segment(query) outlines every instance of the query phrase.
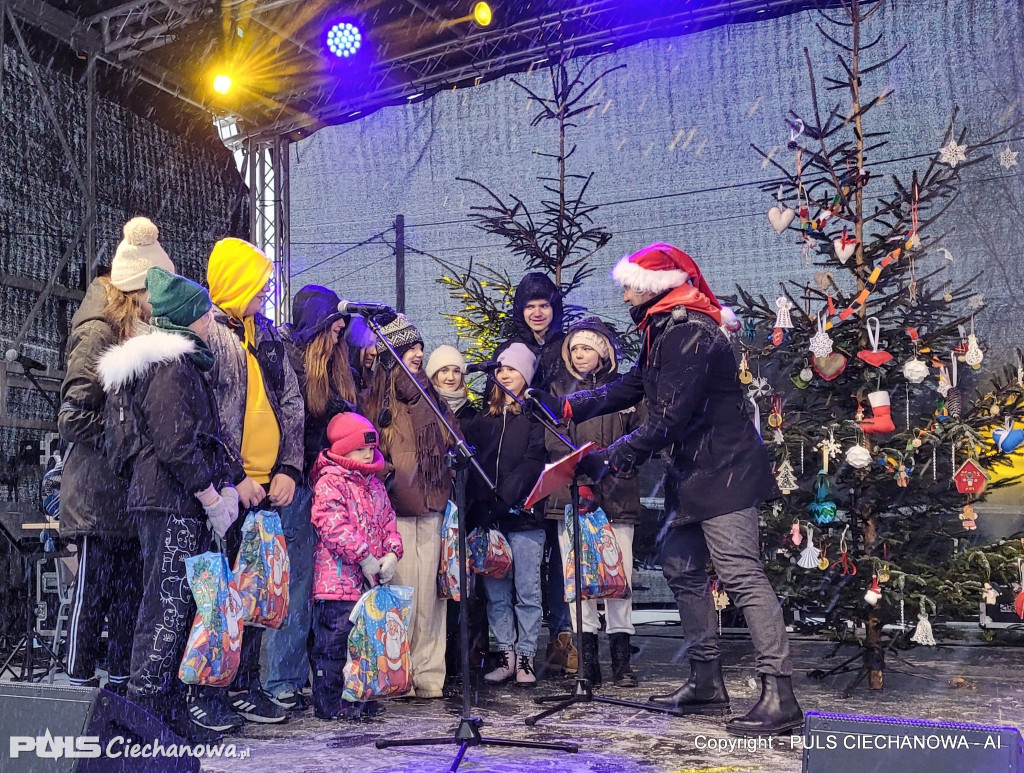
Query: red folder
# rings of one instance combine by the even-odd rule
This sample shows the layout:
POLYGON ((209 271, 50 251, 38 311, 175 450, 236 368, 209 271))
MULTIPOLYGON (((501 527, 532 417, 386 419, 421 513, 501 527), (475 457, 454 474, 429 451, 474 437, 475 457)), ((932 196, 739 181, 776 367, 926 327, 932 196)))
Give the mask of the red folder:
POLYGON ((561 459, 547 464, 529 495, 524 506, 528 510, 541 500, 558 490, 569 485, 573 479, 575 469, 581 459, 599 447, 592 440, 561 459))

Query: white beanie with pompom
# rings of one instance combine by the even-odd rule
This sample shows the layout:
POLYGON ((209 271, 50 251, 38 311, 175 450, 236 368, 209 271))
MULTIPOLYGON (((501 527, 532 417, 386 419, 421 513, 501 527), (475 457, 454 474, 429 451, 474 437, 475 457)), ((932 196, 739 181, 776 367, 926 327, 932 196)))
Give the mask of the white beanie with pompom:
POLYGON ((123 238, 116 250, 111 266, 110 281, 113 286, 125 293, 144 289, 147 273, 151 267, 159 267, 176 274, 175 266, 158 241, 159 232, 157 226, 146 217, 134 217, 123 226, 123 238))

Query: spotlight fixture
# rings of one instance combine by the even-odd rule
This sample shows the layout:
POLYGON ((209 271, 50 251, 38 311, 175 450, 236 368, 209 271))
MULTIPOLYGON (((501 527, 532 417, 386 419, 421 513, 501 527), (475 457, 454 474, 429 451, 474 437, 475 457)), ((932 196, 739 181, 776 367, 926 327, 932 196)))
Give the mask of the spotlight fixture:
POLYGON ((473 12, 473 19, 478 26, 483 27, 489 26, 493 20, 493 13, 490 5, 486 2, 478 2, 474 5, 473 12))
POLYGON ((225 95, 230 91, 232 84, 232 78, 228 75, 223 73, 219 73, 214 76, 212 84, 214 91, 221 95, 225 95))
POLYGON ((362 34, 357 26, 349 22, 337 22, 329 30, 326 37, 327 48, 334 55, 340 58, 348 58, 356 54, 362 45, 362 34))

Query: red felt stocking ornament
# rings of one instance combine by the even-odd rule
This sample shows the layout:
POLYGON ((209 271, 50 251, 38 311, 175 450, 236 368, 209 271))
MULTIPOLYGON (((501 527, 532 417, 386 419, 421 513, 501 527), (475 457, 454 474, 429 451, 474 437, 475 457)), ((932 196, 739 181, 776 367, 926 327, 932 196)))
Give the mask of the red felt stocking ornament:
POLYGON ((887 434, 895 431, 895 426, 891 416, 891 406, 889 393, 881 390, 873 392, 868 395, 869 404, 872 410, 872 416, 859 423, 862 430, 867 434, 887 434))

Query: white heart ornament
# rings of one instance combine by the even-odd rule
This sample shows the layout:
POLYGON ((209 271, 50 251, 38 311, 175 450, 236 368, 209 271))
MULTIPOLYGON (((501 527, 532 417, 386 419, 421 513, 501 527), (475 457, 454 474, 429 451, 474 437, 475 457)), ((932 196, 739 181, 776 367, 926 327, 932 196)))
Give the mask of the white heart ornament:
POLYGON ((844 244, 842 239, 835 239, 833 242, 834 251, 836 256, 841 263, 845 265, 846 261, 856 252, 856 242, 844 244))
POLYGON ((789 226, 794 219, 796 214, 794 210, 790 208, 783 210, 774 205, 768 212, 768 218, 773 228, 777 234, 782 234, 789 226))

